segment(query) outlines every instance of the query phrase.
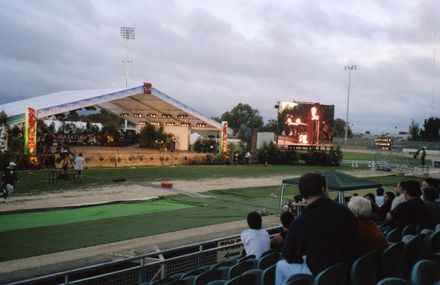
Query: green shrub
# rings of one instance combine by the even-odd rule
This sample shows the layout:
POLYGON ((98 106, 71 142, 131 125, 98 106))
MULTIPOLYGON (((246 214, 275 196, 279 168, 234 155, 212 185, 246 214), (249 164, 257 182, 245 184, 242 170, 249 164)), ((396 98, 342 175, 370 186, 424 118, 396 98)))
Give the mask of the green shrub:
POLYGON ((299 161, 302 160, 308 165, 322 165, 339 166, 342 159, 342 153, 339 144, 336 149, 332 148, 328 151, 314 150, 310 150, 306 152, 300 152, 296 150, 282 149, 278 148, 275 144, 271 142, 270 144, 264 144, 262 148, 258 152, 257 156, 259 163, 264 163, 286 165, 295 165, 299 164, 299 161))
POLYGON ((284 149, 280 149, 272 142, 268 144, 263 144, 263 147, 258 151, 257 156, 259 163, 279 164, 282 165, 291 165, 298 164, 300 156, 298 152, 294 150, 284 149))
POLYGON ((308 165, 320 165, 339 166, 342 159, 343 155, 340 149, 340 148, 339 144, 336 148, 337 149, 332 148, 328 151, 324 151, 310 150, 306 153, 301 153, 301 160, 302 160, 308 165))

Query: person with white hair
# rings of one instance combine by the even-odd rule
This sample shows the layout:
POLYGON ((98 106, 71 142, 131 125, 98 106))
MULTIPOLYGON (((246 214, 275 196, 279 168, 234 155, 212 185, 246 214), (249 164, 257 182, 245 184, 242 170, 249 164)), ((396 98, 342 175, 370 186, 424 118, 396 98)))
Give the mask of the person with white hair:
POLYGON ((383 233, 379 228, 370 218, 372 211, 372 206, 369 200, 360 196, 356 196, 351 198, 348 204, 348 207, 357 219, 358 230, 361 240, 368 249, 369 250, 375 250, 380 253, 386 248, 388 244, 383 233))
POLYGON ((14 187, 18 179, 15 169, 16 164, 14 162, 10 162, 8 166, 6 168, 3 174, 2 179, 2 185, 1 187, 3 195, 4 201, 5 203, 9 203, 11 200, 8 195, 14 191, 14 187))

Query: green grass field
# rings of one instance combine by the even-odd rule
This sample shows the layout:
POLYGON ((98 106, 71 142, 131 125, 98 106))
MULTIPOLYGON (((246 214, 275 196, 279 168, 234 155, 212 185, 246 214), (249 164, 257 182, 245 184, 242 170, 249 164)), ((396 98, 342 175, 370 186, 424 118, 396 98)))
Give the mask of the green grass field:
MULTIPOLYGON (((205 194, 211 198, 197 198, 180 195, 169 196, 150 202, 124 203, 88 207, 19 213, 4 213, 0 215, 0 240, 7 245, 2 250, 0 261, 9 260, 73 249, 164 233, 244 219, 248 212, 265 208, 271 213, 279 213, 279 199, 271 198, 271 193, 279 194, 279 184, 272 187, 258 187, 239 189, 229 189, 210 191, 205 194), (164 207, 171 204, 176 208, 158 212, 155 203, 164 207)), ((386 186, 388 190, 392 190, 398 181, 409 178, 395 176, 369 178, 370 180, 380 182, 386 186)), ((271 169, 272 168, 254 167, 243 167, 242 174, 271 169)), ((298 192, 297 187, 291 186, 286 189, 285 197, 291 197, 298 192)), ((346 192, 346 197, 355 192, 362 195, 375 189, 365 189, 367 190, 346 192)), ((211 175, 217 175, 218 168, 214 168, 211 175)), ((337 193, 331 192, 333 199, 337 193)), ((162 168, 165 172, 169 168, 162 168)), ((109 170, 100 170, 104 172, 109 170)))
POLYGON ((55 183, 48 183, 48 171, 22 171, 18 173, 20 181, 16 188, 14 195, 22 195, 37 194, 45 192, 55 192, 83 188, 91 188, 114 184, 113 179, 125 179, 129 182, 145 182, 164 181, 183 180, 210 179, 230 177, 258 177, 274 175, 286 175, 286 179, 292 175, 312 171, 324 170, 330 168, 334 169, 347 170, 352 168, 346 165, 337 168, 333 167, 313 166, 285 166, 277 165, 265 167, 261 165, 253 165, 249 167, 242 165, 236 167, 228 165, 213 165, 211 166, 192 166, 158 167, 126 168, 90 169, 84 171, 84 180, 81 185, 75 184, 73 180, 59 180, 55 183))
POLYGON ((165 199, 158 199, 149 201, 134 203, 121 203, 95 206, 79 207, 65 209, 36 211, 28 213, 15 213, 4 215, 0 215, 0 232, 28 229, 33 229, 37 228, 93 221, 131 216, 186 209, 198 206, 203 206, 203 203, 186 203, 165 199))

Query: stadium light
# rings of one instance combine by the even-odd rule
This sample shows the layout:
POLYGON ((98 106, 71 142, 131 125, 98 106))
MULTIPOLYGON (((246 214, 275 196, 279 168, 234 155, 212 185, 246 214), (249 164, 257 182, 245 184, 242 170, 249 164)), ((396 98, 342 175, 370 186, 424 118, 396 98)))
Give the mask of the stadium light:
POLYGON ((129 64, 133 62, 132 60, 129 60, 128 51, 128 41, 130 40, 134 40, 135 38, 135 28, 133 27, 121 27, 120 29, 121 37, 126 40, 126 59, 122 61, 125 63, 126 69, 126 87, 128 87, 128 80, 129 68, 129 64))
POLYGON ((353 65, 349 66, 344 66, 344 70, 348 70, 349 75, 348 80, 348 87, 347 102, 346 113, 345 130, 344 143, 347 144, 347 140, 349 124, 348 118, 349 114, 349 100, 350 96, 351 80, 351 72, 352 70, 356 70, 357 66, 356 65, 353 65))

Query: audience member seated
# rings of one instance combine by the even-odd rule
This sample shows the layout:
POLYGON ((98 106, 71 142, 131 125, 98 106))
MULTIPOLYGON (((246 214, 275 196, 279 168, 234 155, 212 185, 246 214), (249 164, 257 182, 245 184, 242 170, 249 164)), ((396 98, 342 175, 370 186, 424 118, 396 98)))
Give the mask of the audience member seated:
POLYGON ((439 180, 435 178, 427 177, 429 178, 424 178, 421 184, 422 198, 423 200, 423 197, 424 189, 429 188, 430 188, 434 189, 437 194, 436 200, 438 203, 439 199, 440 190, 439 185, 439 180))
POLYGON ((286 211, 281 214, 280 218, 282 226, 282 229, 280 233, 272 238, 271 241, 271 249, 278 251, 281 251, 282 246, 286 236, 288 230, 290 225, 294 219, 294 217, 293 213, 289 211, 286 211))
POLYGON ((379 254, 386 248, 388 244, 386 239, 382 231, 378 227, 370 218, 372 209, 370 201, 363 197, 352 197, 348 203, 348 207, 352 212, 357 219, 358 230, 361 241, 366 247, 369 251, 376 250, 379 254))
POLYGON ((381 219, 385 220, 386 216, 391 209, 391 206, 393 201, 395 197, 395 194, 391 192, 386 192, 384 195, 384 203, 380 208, 381 219))
POLYGON ((382 187, 378 187, 376 190, 376 195, 375 200, 376 204, 380 207, 384 204, 384 189, 382 187))
POLYGON ((367 193, 364 197, 370 202, 372 209, 370 218, 374 221, 382 221, 380 209, 378 205, 376 204, 375 195, 372 193, 367 193))
POLYGON ((401 185, 400 181, 397 185, 395 190, 396 196, 392 203, 391 207, 391 211, 392 210, 397 207, 397 205, 406 201, 405 195, 404 191, 401 186, 401 185))
POLYGON ((270 238, 268 232, 264 229, 262 229, 262 219, 261 215, 257 212, 250 212, 247 217, 247 221, 249 229, 244 230, 241 234, 241 240, 245 249, 246 255, 255 255, 258 259, 261 255, 261 254, 270 249, 270 238))
POLYGON ((386 217, 387 221, 392 223, 392 227, 403 227, 410 224, 414 224, 416 225, 430 220, 429 214, 425 204, 420 198, 421 194, 420 185, 418 181, 412 180, 409 180, 400 182, 400 186, 405 194, 406 202, 400 204, 389 212, 386 217))
POLYGON ((319 173, 308 173, 301 176, 299 183, 299 190, 306 200, 307 205, 300 216, 295 219, 289 228, 282 250, 282 254, 285 259, 278 262, 276 266, 276 280, 275 284, 280 285, 289 277, 294 274, 300 273, 311 274, 315 275, 327 268, 339 262, 346 262, 350 264, 363 253, 360 240, 358 236, 357 223, 355 218, 348 208, 343 205, 339 204, 328 198, 328 191, 325 176, 319 173))
POLYGON ((439 195, 437 191, 433 188, 429 187, 428 188, 424 188, 423 192, 422 197, 431 219, 432 220, 426 224, 430 226, 435 226, 435 225, 440 223, 440 205, 435 201, 437 200, 439 195))

